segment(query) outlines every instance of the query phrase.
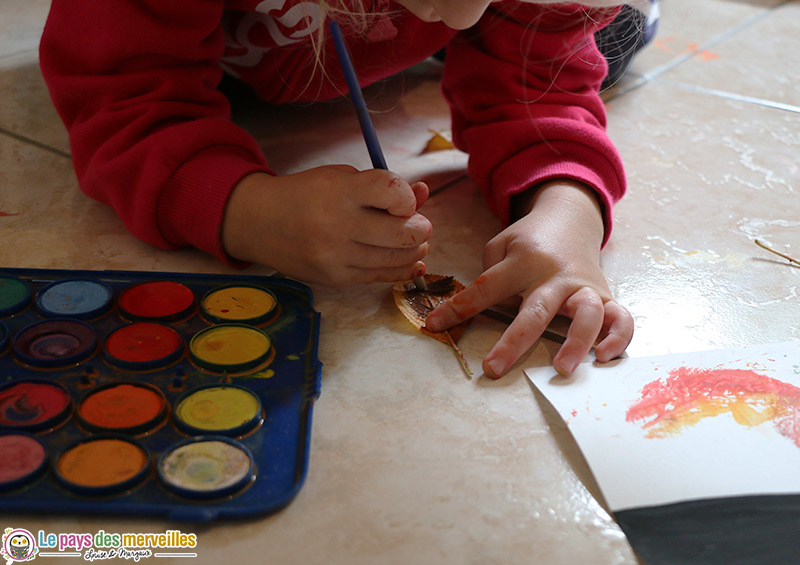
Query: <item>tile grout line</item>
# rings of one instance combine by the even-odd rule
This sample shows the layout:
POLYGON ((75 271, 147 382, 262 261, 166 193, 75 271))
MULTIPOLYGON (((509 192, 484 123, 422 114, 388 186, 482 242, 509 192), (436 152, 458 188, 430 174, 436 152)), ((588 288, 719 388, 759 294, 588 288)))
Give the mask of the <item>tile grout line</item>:
POLYGON ((685 62, 694 57, 699 53, 728 39, 772 14, 776 10, 782 6, 790 3, 794 0, 785 0, 779 4, 762 12, 719 34, 701 45, 695 50, 689 52, 662 66, 642 75, 645 80, 649 80, 657 77, 685 62))
POLYGON ((48 151, 57 155, 71 160, 72 158, 71 154, 50 146, 41 142, 35 140, 0 127, 0 135, 4 135, 12 138, 27 144, 33 145, 41 149, 48 151))
POLYGON ((683 89, 689 91, 711 95, 731 100, 754 104, 776 109, 800 114, 800 106, 754 97, 718 90, 708 88, 687 83, 665 79, 657 79, 655 82, 683 89))
POLYGON ((767 17, 773 12, 785 5, 791 4, 794 0, 784 0, 777 5, 765 10, 749 19, 742 22, 738 25, 723 32, 712 38, 700 46, 695 50, 684 54, 663 65, 641 75, 630 85, 622 88, 607 99, 606 103, 635 90, 639 88, 694 57, 700 52, 714 46, 767 17))

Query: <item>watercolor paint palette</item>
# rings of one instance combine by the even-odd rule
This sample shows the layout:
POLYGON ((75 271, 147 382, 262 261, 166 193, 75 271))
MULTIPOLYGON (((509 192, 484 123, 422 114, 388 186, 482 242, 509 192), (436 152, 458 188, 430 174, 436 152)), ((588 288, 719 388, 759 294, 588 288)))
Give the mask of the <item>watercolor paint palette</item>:
POLYGON ((4 512, 149 515, 194 522, 259 515, 275 511, 289 503, 301 488, 308 466, 313 404, 320 391, 321 365, 317 357, 320 315, 314 310, 312 292, 302 284, 280 278, 144 272, 0 269, 0 503, 4 512))

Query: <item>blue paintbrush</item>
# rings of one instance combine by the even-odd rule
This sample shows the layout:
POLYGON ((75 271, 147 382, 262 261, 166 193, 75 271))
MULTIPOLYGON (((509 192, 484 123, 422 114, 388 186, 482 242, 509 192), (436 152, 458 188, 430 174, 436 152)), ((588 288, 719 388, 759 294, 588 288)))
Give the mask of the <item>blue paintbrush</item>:
MULTIPOLYGON (((388 170, 386 162, 376 133, 372 122, 351 60, 338 23, 332 20, 329 27, 340 62, 345 76, 351 98, 359 120, 363 136, 374 168, 388 170)), ((413 283, 418 290, 424 290, 426 285, 423 277, 416 277, 413 283)))

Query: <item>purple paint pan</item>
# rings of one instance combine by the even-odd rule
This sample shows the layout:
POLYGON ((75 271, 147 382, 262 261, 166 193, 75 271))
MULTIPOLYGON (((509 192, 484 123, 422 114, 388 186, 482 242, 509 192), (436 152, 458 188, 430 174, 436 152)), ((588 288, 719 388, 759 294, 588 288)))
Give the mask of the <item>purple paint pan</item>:
POLYGON ((97 347, 97 338, 94 330, 87 324, 77 320, 63 319, 55 319, 38 322, 30 325, 23 329, 14 339, 14 352, 19 360, 31 366, 47 368, 63 367, 78 363, 90 357, 95 351, 97 347))

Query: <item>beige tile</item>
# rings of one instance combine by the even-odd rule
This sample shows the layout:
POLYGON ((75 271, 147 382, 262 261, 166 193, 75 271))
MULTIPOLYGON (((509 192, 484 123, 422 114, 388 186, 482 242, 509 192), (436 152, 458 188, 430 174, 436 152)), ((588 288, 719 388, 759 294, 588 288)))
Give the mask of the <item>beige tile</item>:
POLYGON ((605 266, 619 299, 637 318, 637 333, 629 353, 639 356, 662 352, 719 348, 800 338, 795 309, 798 293, 798 269, 772 258, 753 243, 757 237, 798 254, 798 191, 800 187, 800 115, 653 83, 649 84, 610 103, 610 133, 619 146, 629 173, 629 193, 616 209, 616 228, 604 257, 605 266))
POLYGON ((0 105, 0 128, 34 142, 42 144, 64 154, 69 154, 69 140, 66 130, 51 101, 38 64, 38 56, 35 51, 0 59, 0 89, 4 94, 4 103, 0 105))
POLYGON ((798 35, 798 23, 800 19, 800 1, 794 1, 782 5, 770 11, 762 18, 683 64, 664 74, 663 78, 706 88, 792 105, 800 112, 800 39, 798 35))
POLYGON ((786 0, 661 0, 660 5, 661 17, 657 35, 654 41, 636 57, 630 70, 633 75, 643 75, 667 65, 675 64, 685 57, 695 54, 701 57, 706 56, 704 49, 705 44, 732 31, 740 26, 745 25, 786 0))
POLYGON ((4 57, 37 50, 42 31, 44 27, 51 0, 2 0, 2 17, 0 17, 0 60, 4 57))
POLYGON ((87 197, 78 187, 70 160, 64 157, 6 136, 0 136, 0 162, 4 165, 3 184, 0 188, 0 231, 3 243, 0 247, 0 264, 4 267, 88 269, 117 269, 219 272, 227 268, 214 259, 196 251, 166 252, 143 243, 131 235, 110 208, 87 197))

